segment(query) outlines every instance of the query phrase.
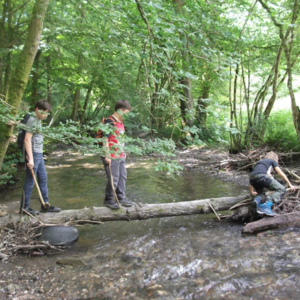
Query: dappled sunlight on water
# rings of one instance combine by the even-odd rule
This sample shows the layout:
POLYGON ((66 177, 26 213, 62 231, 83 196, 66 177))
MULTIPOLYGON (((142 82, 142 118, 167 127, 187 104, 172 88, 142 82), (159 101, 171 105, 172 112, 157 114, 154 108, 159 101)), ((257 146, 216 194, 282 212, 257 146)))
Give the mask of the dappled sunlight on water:
POLYGON ((56 169, 69 168, 73 166, 69 164, 70 165, 66 164, 59 164, 61 165, 57 165, 47 166, 47 169, 56 169))

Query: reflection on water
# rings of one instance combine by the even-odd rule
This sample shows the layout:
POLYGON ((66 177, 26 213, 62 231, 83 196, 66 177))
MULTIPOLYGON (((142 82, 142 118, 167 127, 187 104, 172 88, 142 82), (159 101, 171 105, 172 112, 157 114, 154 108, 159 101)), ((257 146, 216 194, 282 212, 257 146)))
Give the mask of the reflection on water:
MULTIPOLYGON (((62 292, 66 299, 232 299, 299 299, 300 285, 299 269, 300 265, 300 235, 298 230, 289 230, 263 233, 257 236, 241 236, 241 226, 227 222, 215 220, 213 216, 187 216, 124 222, 108 222, 98 226, 88 226, 80 227, 80 239, 68 252, 58 258, 80 257, 86 265, 78 267, 57 267, 57 274, 63 282, 62 292)), ((154 172, 151 167, 152 161, 136 161, 130 162, 128 170, 128 197, 137 201, 150 203, 180 201, 237 195, 245 192, 243 188, 191 171, 185 171, 174 180, 161 173, 154 172)), ((101 204, 106 178, 99 158, 91 156, 78 157, 73 155, 50 157, 48 164, 49 186, 52 204, 65 208, 79 208, 101 204)), ((18 200, 20 192, 15 190, 5 195, 6 201, 18 200)), ((45 258, 37 258, 36 263, 50 262, 45 258)), ((50 258, 55 262, 57 257, 50 258)))
MULTIPOLYGON (((169 176, 161 172, 154 171, 154 165, 155 159, 151 160, 137 160, 129 161, 128 166, 127 195, 132 200, 144 203, 164 203, 176 201, 184 201, 209 198, 210 197, 235 196, 245 192, 245 189, 231 184, 225 183, 215 178, 199 173, 187 170, 176 176, 175 180, 169 176)), ((71 154, 58 155, 55 153, 48 157, 46 164, 48 179, 49 197, 51 204, 66 209, 72 208, 76 209, 93 206, 101 206, 103 201, 106 182, 106 175, 100 157, 84 155, 84 156, 75 153, 71 154)), ((22 178, 17 184, 16 188, 3 194, 2 201, 19 201, 25 174, 21 174, 22 178)), ((39 209, 38 194, 34 188, 31 204, 33 208, 39 209)), ((20 173, 25 173, 22 169, 20 173)))

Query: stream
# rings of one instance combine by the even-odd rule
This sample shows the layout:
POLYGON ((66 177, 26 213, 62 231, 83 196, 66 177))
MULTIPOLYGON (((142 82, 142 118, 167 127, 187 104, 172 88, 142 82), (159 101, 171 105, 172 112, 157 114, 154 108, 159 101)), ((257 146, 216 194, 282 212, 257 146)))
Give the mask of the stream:
MULTIPOLYGON (((79 227, 80 239, 63 253, 59 255, 29 258, 20 256, 13 258, 11 262, 0 263, 0 267, 7 266, 0 276, 0 299, 7 299, 235 299, 299 299, 300 285, 300 231, 295 229, 265 232, 255 236, 242 236, 241 231, 242 225, 217 220, 214 215, 195 215, 189 216, 151 219, 142 221, 118 222, 107 222, 101 225, 79 227)), ((163 203, 239 195, 247 193, 247 187, 243 187, 211 177, 196 170, 186 170, 172 178, 163 173, 153 171, 155 159, 129 158, 128 165, 127 197, 131 200, 144 203, 163 203)), ((46 165, 49 179, 48 184, 51 204, 65 209, 102 206, 106 177, 99 157, 56 151, 49 155, 46 165)), ((0 205, 19 201, 24 177, 14 187, 1 194, 0 205)), ((35 191, 31 203, 33 208, 39 209, 38 197, 35 191)))

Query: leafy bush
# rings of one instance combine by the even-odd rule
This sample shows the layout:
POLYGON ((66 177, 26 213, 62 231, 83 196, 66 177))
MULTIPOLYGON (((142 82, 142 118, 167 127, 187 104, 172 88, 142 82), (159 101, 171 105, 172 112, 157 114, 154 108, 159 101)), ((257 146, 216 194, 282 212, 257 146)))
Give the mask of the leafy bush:
POLYGON ((266 130, 264 138, 264 142, 270 145, 276 149, 283 151, 294 150, 300 150, 299 142, 295 130, 293 122, 292 115, 290 110, 281 110, 271 114, 268 121, 266 130))
POLYGON ((20 161, 22 156, 20 151, 15 152, 14 153, 15 149, 9 149, 1 168, 0 177, 0 186, 4 187, 5 186, 9 184, 13 184, 15 182, 15 178, 17 173, 17 169, 16 166, 20 161))

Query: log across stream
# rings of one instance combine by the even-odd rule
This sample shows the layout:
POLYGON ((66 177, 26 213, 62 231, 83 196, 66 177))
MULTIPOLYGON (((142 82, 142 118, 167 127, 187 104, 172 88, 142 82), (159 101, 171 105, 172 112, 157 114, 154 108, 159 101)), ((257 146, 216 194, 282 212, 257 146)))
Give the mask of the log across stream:
MULTIPOLYGON (((87 223, 94 224, 98 224, 109 221, 119 221, 142 220, 154 218, 179 216, 190 215, 214 213, 218 216, 217 211, 225 211, 241 205, 249 205, 250 199, 248 195, 243 195, 235 197, 228 197, 214 198, 198 200, 179 202, 152 204, 146 204, 138 203, 129 208, 122 207, 116 211, 105 207, 96 207, 68 210, 64 210, 59 213, 50 213, 40 214, 39 216, 30 218, 26 215, 20 216, 21 215, 8 214, 0 219, 0 225, 2 226, 22 220, 29 219, 32 224, 38 223, 47 224, 82 224, 87 223)), ((241 231, 244 233, 256 233, 265 230, 283 228, 292 226, 296 227, 300 226, 300 213, 280 214, 273 218, 265 217, 259 220, 246 224, 241 231)))
MULTIPOLYGON (((73 221, 80 223, 87 223, 111 221, 117 221, 140 220, 153 218, 179 216, 188 215, 213 213, 214 211, 222 211, 227 210, 236 204, 244 200, 249 199, 249 195, 241 195, 243 196, 232 197, 212 198, 208 199, 179 202, 152 204, 141 204, 139 203, 129 208, 122 207, 116 211, 105 207, 95 207, 72 210, 64 210, 59 213, 46 213, 30 219, 32 223, 36 223, 38 221, 48 224, 61 224, 73 221)), ((0 218, 0 225, 3 225, 20 220, 20 215, 8 215, 0 218)))

